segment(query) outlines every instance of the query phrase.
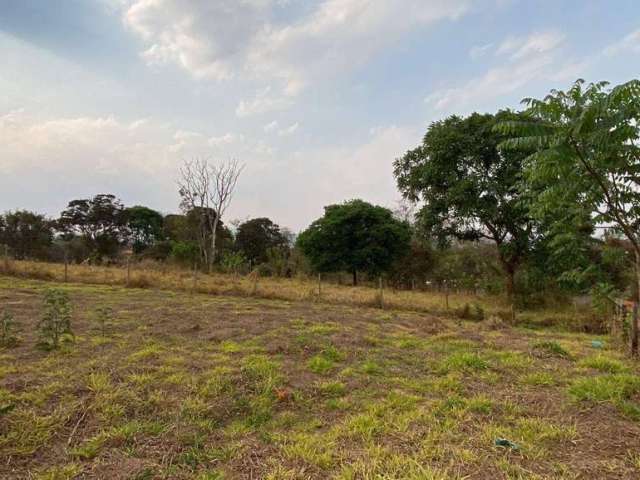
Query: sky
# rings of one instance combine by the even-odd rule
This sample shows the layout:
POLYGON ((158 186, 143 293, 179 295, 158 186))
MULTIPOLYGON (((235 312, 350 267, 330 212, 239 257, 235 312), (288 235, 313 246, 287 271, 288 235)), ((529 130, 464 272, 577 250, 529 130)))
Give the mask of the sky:
POLYGON ((394 160, 419 144, 430 123, 448 116, 519 107, 523 97, 542 97, 552 89, 567 89, 574 80, 623 82, 640 76, 640 2, 634 0, 59 0, 0 0, 0 211, 30 209, 56 217, 70 200, 110 192, 129 205, 146 205, 165 213, 178 212, 177 175, 182 162, 198 157, 214 162, 235 158, 246 165, 225 221, 265 216, 298 232, 322 214, 324 206, 354 198, 393 208, 400 198, 392 173, 394 160))

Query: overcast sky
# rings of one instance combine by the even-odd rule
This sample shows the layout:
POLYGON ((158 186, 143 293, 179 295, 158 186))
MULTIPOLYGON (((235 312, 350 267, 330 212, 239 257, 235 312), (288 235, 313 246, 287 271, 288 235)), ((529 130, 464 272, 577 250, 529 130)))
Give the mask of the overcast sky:
POLYGON ((355 197, 392 207, 399 198, 392 174, 392 160, 418 144, 429 123, 445 116, 517 106, 523 97, 542 96, 553 88, 565 88, 578 77, 619 83, 638 76, 640 63, 640 3, 636 0, 61 0, 0 0, 0 211, 24 207, 56 216, 71 199, 112 192, 128 205, 143 204, 165 212, 177 211, 176 174, 181 161, 197 156, 219 159, 234 157, 247 164, 227 219, 264 216, 299 231, 321 214, 323 206, 355 197))

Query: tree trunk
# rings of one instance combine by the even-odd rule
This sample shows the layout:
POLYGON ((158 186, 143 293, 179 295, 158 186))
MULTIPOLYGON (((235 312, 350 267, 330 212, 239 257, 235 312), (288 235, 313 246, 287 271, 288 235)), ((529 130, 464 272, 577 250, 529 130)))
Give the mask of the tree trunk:
POLYGON ((352 272, 353 278, 353 286, 357 286, 357 270, 354 269, 352 272))
POLYGON ((638 354, 638 303, 640 300, 640 251, 635 248, 635 262, 636 284, 637 291, 634 300, 634 306, 631 320, 630 339, 630 353, 635 358, 638 354))
POLYGON ((513 301, 515 280, 515 269, 512 267, 508 267, 506 271, 506 292, 508 300, 511 302, 513 301))
POLYGON ((216 217, 213 223, 212 228, 211 250, 211 254, 209 259, 208 270, 209 273, 212 273, 214 261, 215 261, 216 247, 216 236, 217 228, 219 220, 217 213, 216 217))

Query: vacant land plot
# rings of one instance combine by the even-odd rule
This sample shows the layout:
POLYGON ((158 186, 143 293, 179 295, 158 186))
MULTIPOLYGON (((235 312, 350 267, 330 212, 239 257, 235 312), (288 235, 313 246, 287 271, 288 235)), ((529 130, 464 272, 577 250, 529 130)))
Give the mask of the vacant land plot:
POLYGON ((631 479, 640 477, 640 379, 637 368, 609 347, 593 348, 591 335, 513 329, 489 322, 463 323, 424 314, 343 306, 82 285, 63 285, 72 300, 75 340, 50 353, 35 348, 34 326, 40 317, 43 291, 53 284, 5 277, 0 278, 0 307, 7 307, 22 326, 21 341, 16 348, 0 350, 0 478, 69 478, 324 479, 538 479, 631 479), (114 316, 101 328, 94 319, 96 307, 111 306, 114 316))

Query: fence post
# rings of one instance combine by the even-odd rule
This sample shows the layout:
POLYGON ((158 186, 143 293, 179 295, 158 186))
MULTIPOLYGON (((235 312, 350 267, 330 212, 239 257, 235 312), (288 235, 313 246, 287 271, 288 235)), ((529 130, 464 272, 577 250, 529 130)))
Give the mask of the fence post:
POLYGON ((380 308, 384 308, 384 298, 383 285, 383 281, 382 276, 379 276, 379 294, 380 304, 380 308))
POLYGON ((318 297, 320 297, 322 292, 321 287, 321 273, 318 273, 317 282, 318 280, 318 297))
POLYGON ((68 281, 68 252, 65 251, 64 260, 64 282, 67 283, 68 281))
POLYGON ((630 353, 632 357, 637 357, 638 353, 638 302, 634 302, 633 306, 631 323, 630 342, 630 353))
POLYGON ((9 271, 9 261, 8 246, 6 243, 4 246, 4 267, 5 273, 8 273, 9 271))
POLYGON ((129 287, 130 285, 130 256, 127 256, 126 267, 126 287, 129 287))
POLYGON ((192 293, 195 293, 197 285, 197 273, 198 271, 197 266, 197 262, 194 262, 193 277, 192 286, 192 290, 191 288, 192 293))
POLYGON ((449 310, 449 296, 448 281, 446 280, 443 281, 444 285, 445 301, 445 305, 447 310, 449 310))

